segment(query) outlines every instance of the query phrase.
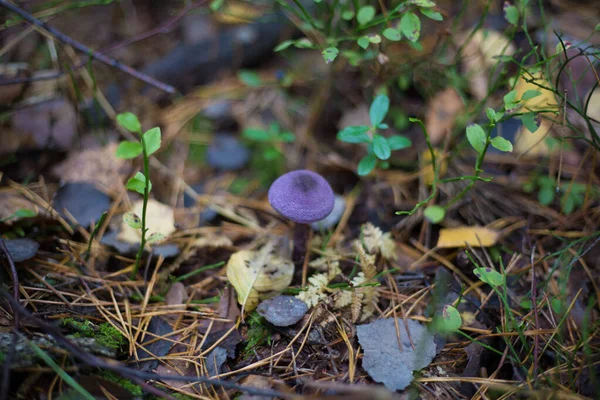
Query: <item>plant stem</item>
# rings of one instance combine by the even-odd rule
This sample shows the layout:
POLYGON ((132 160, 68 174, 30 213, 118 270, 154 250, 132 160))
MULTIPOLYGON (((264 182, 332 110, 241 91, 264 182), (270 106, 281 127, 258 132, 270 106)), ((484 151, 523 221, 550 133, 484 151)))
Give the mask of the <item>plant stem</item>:
POLYGON ((148 155, 144 140, 144 136, 140 133, 140 139, 142 146, 143 151, 145 183, 143 199, 142 217, 141 238, 140 247, 137 254, 135 263, 134 268, 131 275, 131 279, 135 279, 137 275, 139 268, 140 263, 146 243, 146 214, 149 195, 149 187, 150 183, 149 174, 149 155, 148 155))

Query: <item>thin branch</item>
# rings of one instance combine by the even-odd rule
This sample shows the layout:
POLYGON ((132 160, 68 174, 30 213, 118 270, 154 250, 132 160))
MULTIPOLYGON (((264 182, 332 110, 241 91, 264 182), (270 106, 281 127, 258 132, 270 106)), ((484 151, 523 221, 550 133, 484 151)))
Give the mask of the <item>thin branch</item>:
POLYGON ((120 70, 135 78, 170 94, 176 93, 176 89, 169 85, 159 81, 128 66, 113 58, 109 57, 91 49, 88 47, 64 34, 28 13, 22 9, 15 5, 10 3, 6 0, 0 0, 0 5, 19 15, 28 22, 43 29, 62 43, 70 46, 107 65, 120 70))

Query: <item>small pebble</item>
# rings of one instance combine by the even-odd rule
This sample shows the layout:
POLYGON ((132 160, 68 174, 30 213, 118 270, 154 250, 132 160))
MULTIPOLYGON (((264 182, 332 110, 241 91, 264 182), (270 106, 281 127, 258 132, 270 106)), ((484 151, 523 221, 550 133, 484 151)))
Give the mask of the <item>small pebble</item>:
POLYGON ((27 260, 35 256, 40 245, 36 241, 26 238, 19 238, 17 239, 13 239, 5 240, 5 244, 8 251, 11 257, 14 262, 19 262, 27 260))
POLYGON ((281 295, 264 301, 257 307, 257 312, 273 325, 283 327, 293 325, 302 319, 308 310, 307 305, 301 300, 293 296, 281 295))
POLYGON ((92 184, 84 182, 67 183, 58 189, 53 201, 53 207, 65 220, 70 221, 64 212, 65 209, 72 215, 79 224, 87 227, 99 220, 100 216, 110 208, 111 201, 109 196, 98 190, 92 184))
POLYGON ((343 196, 335 195, 334 202, 334 206, 330 214, 322 220, 315 222, 310 224, 311 228, 316 231, 326 230, 334 226, 338 223, 342 216, 345 210, 346 206, 346 202, 343 196))
POLYGON ((231 171, 240 169, 244 167, 250 159, 250 150, 233 135, 220 133, 222 134, 216 134, 212 142, 208 147, 206 153, 206 160, 209 166, 224 171, 231 171))

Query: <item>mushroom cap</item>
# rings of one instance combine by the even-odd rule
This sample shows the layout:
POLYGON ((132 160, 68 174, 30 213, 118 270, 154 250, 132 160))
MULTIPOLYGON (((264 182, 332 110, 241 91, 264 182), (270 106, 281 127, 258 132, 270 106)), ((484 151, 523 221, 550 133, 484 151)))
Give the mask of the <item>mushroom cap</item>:
POLYGON ((269 190, 268 195, 269 202, 276 211, 285 217, 293 221, 306 224, 318 221, 328 216, 332 211, 334 204, 334 194, 332 189, 328 182, 320 175, 312 171, 306 170, 296 170, 284 174, 274 181, 269 190))

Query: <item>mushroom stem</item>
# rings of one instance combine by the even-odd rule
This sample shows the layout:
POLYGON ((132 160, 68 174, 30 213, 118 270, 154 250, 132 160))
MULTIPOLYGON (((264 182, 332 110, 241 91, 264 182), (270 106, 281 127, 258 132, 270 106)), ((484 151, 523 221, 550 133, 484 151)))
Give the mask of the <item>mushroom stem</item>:
POLYGON ((293 247, 292 260, 297 269, 301 268, 303 264, 306 252, 308 238, 310 233, 309 224, 295 223, 294 226, 293 247))

